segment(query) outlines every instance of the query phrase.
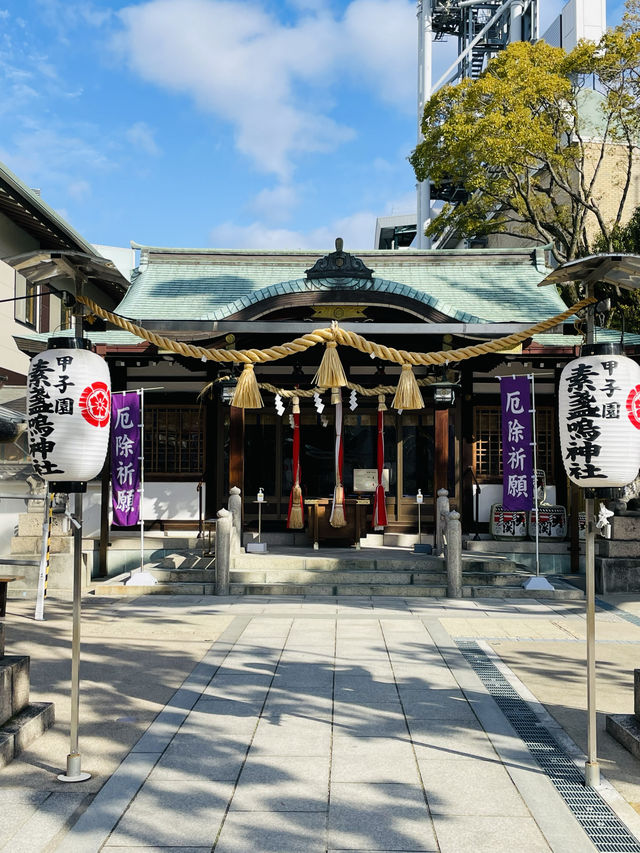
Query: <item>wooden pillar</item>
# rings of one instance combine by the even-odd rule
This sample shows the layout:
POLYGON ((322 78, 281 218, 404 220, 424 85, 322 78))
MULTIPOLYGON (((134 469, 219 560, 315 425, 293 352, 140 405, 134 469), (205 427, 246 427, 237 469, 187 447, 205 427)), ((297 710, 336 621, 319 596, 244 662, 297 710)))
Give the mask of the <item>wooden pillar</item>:
POLYGON ((448 489, 449 442, 449 408, 436 406, 434 415, 435 419, 434 435, 435 451, 434 478, 434 524, 437 517, 436 505, 438 489, 448 489))
POLYGON ((217 488, 217 474, 223 467, 222 447, 223 443, 223 434, 219 424, 218 409, 221 405, 218 400, 209 398, 206 403, 205 412, 204 452, 205 456, 205 468, 203 475, 205 490, 204 517, 209 518, 215 517, 217 510, 223 505, 218 501, 217 488))
POLYGON ((245 422, 244 413, 244 409, 230 406, 230 429, 229 452, 229 479, 228 488, 230 489, 235 486, 240 488, 244 499, 244 426, 245 422))
POLYGON ((468 531, 474 529, 474 505, 473 480, 469 471, 470 467, 475 474, 475 462, 473 454, 474 426, 473 383, 473 370, 467 367, 463 369, 461 380, 461 397, 462 401, 461 410, 461 470, 462 474, 460 487, 461 491, 458 504, 461 517, 463 531, 468 531))

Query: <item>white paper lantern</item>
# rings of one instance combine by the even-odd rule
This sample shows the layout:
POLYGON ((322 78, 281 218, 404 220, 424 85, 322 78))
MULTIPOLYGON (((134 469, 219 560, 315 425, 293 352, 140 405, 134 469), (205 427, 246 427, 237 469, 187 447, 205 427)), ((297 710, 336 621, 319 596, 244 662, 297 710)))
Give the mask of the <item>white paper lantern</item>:
POLYGON ((567 475, 571 481, 583 488, 612 488, 625 486, 636 478, 640 465, 640 366, 622 354, 620 344, 592 344, 582 348, 582 356, 566 365, 560 377, 559 396, 559 428, 562 457, 567 475))
POLYGON ((56 485, 56 491, 84 491, 83 484, 97 476, 103 467, 108 445, 111 402, 109 371, 105 360, 93 352, 89 341, 70 338, 56 338, 49 341, 47 350, 33 358, 30 364, 27 383, 27 400, 29 451, 35 470, 45 480, 56 485))

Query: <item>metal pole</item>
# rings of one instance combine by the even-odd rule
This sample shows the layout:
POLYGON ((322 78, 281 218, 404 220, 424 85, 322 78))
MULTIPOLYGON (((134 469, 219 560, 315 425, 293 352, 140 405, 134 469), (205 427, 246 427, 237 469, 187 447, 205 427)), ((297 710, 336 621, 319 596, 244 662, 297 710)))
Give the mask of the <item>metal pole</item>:
POLYGON ((600 782, 600 771, 597 756, 596 678, 595 659, 595 563, 594 556, 595 544, 594 521, 594 498, 586 498, 585 503, 586 526, 585 537, 586 587, 586 631, 587 653, 587 712, 588 716, 587 737, 588 746, 587 751, 587 761, 585 765, 585 785, 596 788, 600 782))
MULTIPOLYGON (((597 739, 595 645, 595 543, 594 520, 594 502, 592 497, 586 497, 585 502, 586 529, 585 534, 585 569, 587 680, 587 761, 585 765, 585 784, 590 787, 597 787, 600 782, 600 773, 597 755, 597 739)), ((586 340, 588 344, 594 343, 595 332, 594 325, 594 305, 587 307, 587 327, 586 340)), ((586 290, 587 296, 594 296, 594 283, 588 283, 586 290)))
MULTIPOLYGON (((73 541, 73 605, 72 640, 71 697, 70 752, 67 757, 67 769, 65 774, 57 775, 59 780, 65 782, 80 782, 90 778, 91 774, 82 772, 78 738, 79 724, 79 676, 80 654, 82 571, 82 531, 83 513, 82 492, 76 492, 74 496, 73 541)), ((82 338, 82 307, 77 305, 75 317, 75 332, 77 338, 82 338)), ((76 287, 78 293, 81 289, 81 283, 77 282, 76 287)))
MULTIPOLYGON (((432 0, 418 0, 417 8, 418 26, 418 94, 417 102, 418 114, 418 142, 422 141, 421 124, 425 105, 431 96, 432 68, 432 0)), ((431 249, 431 240, 424 233, 425 226, 431 215, 430 182, 428 178, 417 184, 417 222, 416 247, 420 249, 431 249)))
POLYGON ((139 510, 140 532, 140 571, 144 571, 144 516, 143 511, 144 489, 144 389, 140 388, 138 392, 140 396, 140 456, 139 460, 140 464, 140 499, 139 510))
POLYGON ((52 518, 53 496, 50 492, 48 482, 46 486, 44 505, 44 514, 42 531, 41 557, 40 562, 37 595, 35 613, 34 617, 36 621, 40 621, 44 620, 44 600, 46 596, 50 557, 50 547, 52 518))
POLYGON ((529 378, 531 383, 532 405, 532 409, 533 449, 534 485, 534 500, 536 524, 535 531, 535 554, 536 576, 540 576, 539 553, 539 507, 537 483, 537 443, 536 420, 535 389, 535 384, 534 375, 530 374, 529 378))

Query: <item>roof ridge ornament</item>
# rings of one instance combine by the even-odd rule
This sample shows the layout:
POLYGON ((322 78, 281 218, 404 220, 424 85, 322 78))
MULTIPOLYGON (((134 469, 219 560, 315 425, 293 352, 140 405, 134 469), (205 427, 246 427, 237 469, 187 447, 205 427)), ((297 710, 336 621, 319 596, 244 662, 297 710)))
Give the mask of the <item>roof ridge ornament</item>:
POLYGON ((366 267, 362 260, 350 254, 343 251, 343 239, 339 237, 335 241, 335 251, 317 260, 311 268, 305 271, 307 279, 336 278, 367 279, 372 279, 374 271, 366 267))

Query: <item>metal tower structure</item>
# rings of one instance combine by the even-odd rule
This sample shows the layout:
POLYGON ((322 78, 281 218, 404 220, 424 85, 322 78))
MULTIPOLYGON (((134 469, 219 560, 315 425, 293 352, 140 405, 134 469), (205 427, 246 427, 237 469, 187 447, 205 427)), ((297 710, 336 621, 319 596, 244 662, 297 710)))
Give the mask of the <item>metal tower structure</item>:
MULTIPOLYGON (((433 92, 443 85, 457 82, 463 78, 477 78, 485 68, 488 61, 512 41, 535 40, 539 38, 538 0, 418 0, 417 9, 419 31, 418 46, 418 141, 422 141, 420 127, 425 104, 433 92), (449 37, 457 39, 457 57, 433 85, 432 78, 434 41, 443 41, 449 37)), ((416 247, 424 249, 431 248, 429 239, 423 234, 431 216, 431 199, 455 201, 455 188, 445 187, 434 190, 428 179, 417 185, 417 224, 416 247)))

